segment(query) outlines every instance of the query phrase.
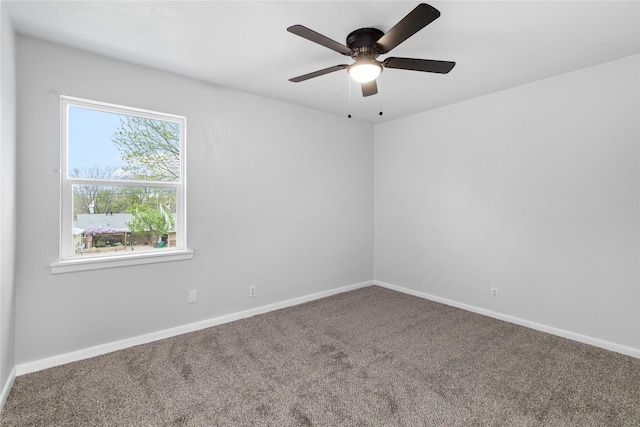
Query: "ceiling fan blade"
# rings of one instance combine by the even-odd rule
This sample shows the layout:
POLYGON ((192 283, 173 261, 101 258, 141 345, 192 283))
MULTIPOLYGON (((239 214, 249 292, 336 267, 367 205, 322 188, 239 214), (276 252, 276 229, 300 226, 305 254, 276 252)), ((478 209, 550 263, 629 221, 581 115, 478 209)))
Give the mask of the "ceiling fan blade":
POLYGON ((377 94, 378 90, 377 89, 377 84, 375 79, 370 82, 365 83, 361 83, 362 93, 363 93, 363 97, 365 97, 377 94))
POLYGON ((411 70, 444 74, 450 72, 456 64, 455 62, 423 59, 391 57, 384 60, 382 63, 385 68, 391 68, 411 70))
POLYGON ((340 64, 342 65, 337 65, 313 72, 289 79, 289 81, 294 82, 301 82, 313 78, 344 69, 349 66, 345 64, 340 64))
POLYGON ((301 25, 294 25, 287 28, 287 31, 328 48, 333 50, 344 55, 350 56, 352 52, 348 47, 323 35, 316 32, 308 28, 301 25))
POLYGON ((427 4, 421 3, 378 40, 377 43, 380 53, 387 53, 439 17, 441 12, 427 4))

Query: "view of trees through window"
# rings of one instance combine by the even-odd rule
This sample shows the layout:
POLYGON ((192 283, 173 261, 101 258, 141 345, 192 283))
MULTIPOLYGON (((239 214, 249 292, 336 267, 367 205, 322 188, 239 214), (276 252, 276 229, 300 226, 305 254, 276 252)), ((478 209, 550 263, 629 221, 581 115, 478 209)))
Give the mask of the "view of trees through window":
POLYGON ((176 222, 179 186, 181 170, 181 123, 177 122, 70 105, 68 109, 67 126, 67 180, 70 189, 72 220, 72 249, 74 255, 109 253, 130 250, 152 250, 176 245, 176 222))

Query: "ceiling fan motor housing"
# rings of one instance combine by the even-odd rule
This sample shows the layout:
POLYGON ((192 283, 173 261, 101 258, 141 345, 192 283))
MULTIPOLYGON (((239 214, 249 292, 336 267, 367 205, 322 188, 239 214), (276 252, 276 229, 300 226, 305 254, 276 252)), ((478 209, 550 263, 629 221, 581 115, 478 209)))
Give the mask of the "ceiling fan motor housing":
POLYGON ((361 56, 369 56, 372 60, 380 54, 376 49, 376 43, 384 34, 381 30, 374 28, 362 28, 354 31, 349 34, 346 39, 347 45, 353 52, 352 57, 356 59, 361 56))

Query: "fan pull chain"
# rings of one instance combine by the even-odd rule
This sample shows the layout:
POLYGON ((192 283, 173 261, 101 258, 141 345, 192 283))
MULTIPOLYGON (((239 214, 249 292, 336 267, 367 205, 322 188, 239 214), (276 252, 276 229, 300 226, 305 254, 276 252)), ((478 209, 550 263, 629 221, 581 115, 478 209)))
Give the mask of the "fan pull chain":
POLYGON ((377 83, 379 87, 378 93, 379 105, 379 116, 381 116, 383 115, 382 108, 382 91, 383 93, 382 86, 383 86, 381 83, 382 79, 381 76, 379 76, 377 82, 377 83))
POLYGON ((350 119, 352 117, 350 113, 352 106, 352 97, 351 93, 352 91, 351 84, 351 80, 352 80, 348 74, 347 73, 348 82, 349 80, 348 90, 349 108, 348 110, 349 112, 347 117, 350 119))

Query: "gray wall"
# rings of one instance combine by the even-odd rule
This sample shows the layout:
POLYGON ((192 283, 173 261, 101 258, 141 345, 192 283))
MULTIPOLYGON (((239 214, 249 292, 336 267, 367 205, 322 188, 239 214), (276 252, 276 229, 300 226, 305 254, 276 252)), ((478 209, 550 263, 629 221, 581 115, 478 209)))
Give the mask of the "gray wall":
POLYGON ((290 299, 373 279, 373 125, 321 113, 31 39, 18 36, 18 203, 16 360, 19 364, 290 299), (188 141, 188 246, 196 252, 193 260, 51 276, 49 266, 58 257, 59 161, 59 95, 67 95, 187 116, 188 141), (198 303, 187 304, 189 289, 198 289, 198 303), (257 297, 248 298, 248 286, 257 285, 257 297))
POLYGON ((375 152, 375 280, 635 349, 640 350, 639 209, 639 56, 636 55, 376 126, 375 152), (490 299, 491 286, 499 287, 500 299, 490 299))
POLYGON ((640 308, 638 252, 639 183, 638 146, 638 55, 376 126, 308 110, 35 40, 18 36, 18 178, 16 360, 19 364, 365 281, 376 280, 634 348, 640 348, 640 308), (49 266, 58 255, 58 219, 59 97, 63 94, 184 115, 188 117, 188 239, 196 257, 189 261, 51 276, 49 266), (186 304, 189 289, 198 289, 198 304, 186 304), (489 299, 489 286, 500 287, 501 299, 489 299), (257 285, 258 296, 248 299, 248 285, 257 285))
MULTIPOLYGON (((15 362, 15 281, 16 207, 16 158, 15 113, 15 40, 13 28, 4 8, 4 4, 0 4, 0 114, 0 390, 4 389, 12 374, 15 362)), ((0 409, 4 402, 0 401, 0 409)))

